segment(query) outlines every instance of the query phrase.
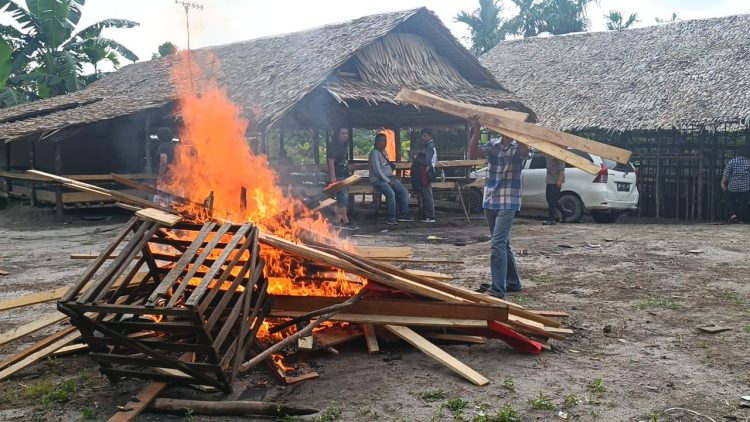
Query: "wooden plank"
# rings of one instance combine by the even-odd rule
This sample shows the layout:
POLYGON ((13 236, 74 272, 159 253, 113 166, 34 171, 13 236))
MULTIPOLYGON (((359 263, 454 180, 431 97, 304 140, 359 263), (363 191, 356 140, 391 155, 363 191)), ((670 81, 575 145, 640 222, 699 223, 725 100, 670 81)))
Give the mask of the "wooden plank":
POLYGON ((437 263, 444 264, 453 264, 460 265, 465 264, 463 260, 436 259, 421 259, 399 258, 370 258, 375 261, 392 262, 414 263, 421 264, 437 263))
POLYGON ((435 340, 439 340, 475 344, 485 344, 486 340, 484 337, 478 336, 444 333, 426 332, 421 335, 428 339, 435 340))
POLYGON ((68 318, 67 316, 59 312, 55 312, 38 317, 34 321, 11 329, 5 332, 0 334, 0 346, 5 344, 49 326, 62 321, 68 318))
POLYGON ((387 247, 356 246, 355 249, 355 253, 360 256, 368 258, 411 258, 413 255, 413 248, 409 246, 387 247))
MULTIPOLYGON (((39 182, 44 182, 49 180, 41 176, 37 176, 23 172, 0 171, 0 177, 12 179, 39 182)), ((66 178, 78 181, 103 181, 108 182, 114 180, 110 174, 95 174, 93 175, 62 175, 66 178)), ((154 179, 156 176, 152 174, 143 173, 145 174, 135 174, 121 175, 133 179, 154 179)))
POLYGON ((323 200, 314 208, 313 207, 313 211, 320 211, 324 209, 328 208, 336 204, 337 200, 334 198, 327 198, 323 200))
POLYGON ((159 394, 167 388, 168 384, 164 382, 151 382, 142 390, 138 394, 135 398, 135 401, 130 401, 123 407, 125 408, 108 419, 108 422, 131 422, 156 399, 159 394))
POLYGON ((371 324, 363 324, 363 329, 366 341, 368 352, 370 354, 378 354, 380 350, 379 351, 379 346, 374 326, 371 324))
MULTIPOLYGON (((483 328, 487 326, 487 321, 478 320, 447 318, 421 317, 413 317, 382 315, 350 314, 341 313, 330 318, 329 321, 338 321, 356 323, 366 323, 380 325, 389 324, 415 326, 434 327, 458 327, 483 328)), ((272 311, 269 317, 298 317, 306 314, 306 312, 292 311, 272 311)))
POLYGON ((544 141, 565 147, 574 148, 607 158, 624 164, 628 162, 631 156, 631 152, 626 150, 563 132, 554 130, 508 118, 496 112, 486 109, 479 110, 470 105, 448 100, 422 90, 413 91, 404 88, 396 97, 397 101, 431 108, 449 114, 467 119, 476 115, 483 124, 495 130, 499 129, 511 131, 544 141))
POLYGON ((171 227, 178 223, 178 222, 182 221, 182 216, 169 213, 156 209, 152 208, 146 208, 135 212, 136 216, 144 220, 155 222, 165 226, 171 227))
POLYGON ((328 186, 315 197, 322 198, 333 194, 343 189, 356 183, 362 179, 362 177, 358 175, 353 175, 341 180, 336 182, 328 186))
POLYGON ((25 295, 17 298, 13 298, 0 301, 0 311, 18 308, 35 304, 47 302, 60 299, 69 288, 67 287, 62 287, 53 290, 25 295))
MULTIPOLYGON (((456 168, 469 167, 486 166, 487 160, 485 159, 477 159, 473 160, 457 160, 437 161, 435 167, 438 168, 456 168)), ((354 163, 349 165, 350 170, 369 170, 369 163, 354 163)), ((411 168, 412 162, 393 162, 397 170, 410 170, 411 168)))
POLYGON ((446 352, 436 346, 409 328, 407 327, 395 325, 385 325, 386 329, 401 338, 440 363, 468 380, 474 384, 480 386, 488 385, 489 380, 465 364, 446 352))
MULTIPOLYGON (((507 305, 491 304, 431 302, 419 300, 369 298, 364 298, 346 308, 345 312, 350 314, 379 315, 411 317, 429 317, 467 319, 473 319, 482 321, 497 320, 506 320, 508 316, 508 309, 507 305)), ((289 311, 309 312, 335 305, 343 302, 348 298, 342 297, 290 296, 280 295, 274 295, 273 308, 272 312, 289 311)))
POLYGON ((547 156, 551 156, 570 164, 592 175, 596 175, 601 169, 586 159, 559 146, 543 140, 534 138, 526 134, 488 125, 491 129, 495 130, 503 135, 507 136, 536 149, 542 152, 547 156))
POLYGON ((2 270, 0 270, 0 276, 6 276, 10 274, 9 272, 2 270))
POLYGON ((74 331, 63 330, 52 336, 48 337, 22 352, 15 355, 1 364, 0 365, 3 369, 0 372, 0 381, 4 380, 10 376, 54 352, 64 346, 76 340, 81 336, 80 332, 75 331, 75 327, 70 327, 74 331), (64 335, 59 335, 62 333, 67 333, 64 335), (43 342, 44 346, 40 346, 43 342))
POLYGON ((430 278, 434 280, 444 281, 451 280, 455 278, 453 275, 449 274, 442 273, 430 271, 421 270, 413 269, 405 269, 405 271, 411 274, 420 276, 430 278))

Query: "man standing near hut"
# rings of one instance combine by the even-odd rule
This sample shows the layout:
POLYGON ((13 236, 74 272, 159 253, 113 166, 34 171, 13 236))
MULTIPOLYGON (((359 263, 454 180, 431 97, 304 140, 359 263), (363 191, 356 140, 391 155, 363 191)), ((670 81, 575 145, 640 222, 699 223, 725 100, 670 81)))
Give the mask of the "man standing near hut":
POLYGON ((481 289, 485 294, 504 299, 506 291, 512 292, 522 290, 521 281, 514 255, 510 245, 511 230, 515 214, 521 209, 521 173, 523 161, 528 155, 528 146, 506 137, 491 140, 486 144, 479 147, 480 125, 476 117, 468 120, 472 128, 472 133, 468 148, 469 159, 487 157, 489 165, 484 191, 483 207, 491 235, 491 248, 490 265, 492 284, 481 289))
POLYGON ((415 158, 415 162, 420 168, 419 174, 416 176, 420 177, 420 184, 419 192, 421 199, 421 222, 434 223, 435 219, 434 197, 431 183, 436 179, 435 167, 437 160, 437 154, 433 139, 434 133, 431 128, 423 128, 420 132, 424 147, 423 151, 415 158))
POLYGON ((565 212, 558 203, 560 196, 562 186, 565 180, 565 162, 548 155, 546 157, 546 198, 548 205, 549 218, 542 223, 545 225, 552 225, 556 224, 556 212, 560 210, 561 221, 565 221, 565 212))
MULTIPOLYGON (((338 130, 337 137, 327 148, 327 157, 330 182, 333 183, 345 179, 351 175, 348 165, 349 161, 349 143, 350 135, 348 129, 343 127, 338 130)), ((349 192, 348 188, 344 188, 336 193, 336 203, 334 220, 333 224, 341 228, 355 230, 356 228, 350 227, 347 212, 349 196, 349 192)))
POLYGON ((387 139, 384 133, 379 133, 375 136, 374 147, 369 156, 369 178, 372 185, 385 196, 387 213, 386 218, 386 224, 395 225, 400 221, 409 222, 415 220, 410 216, 409 203, 409 195, 407 190, 396 176, 392 174, 395 167, 390 161, 386 151, 387 139))
MULTIPOLYGON (((174 163, 175 149, 175 145, 173 142, 173 135, 170 128, 162 126, 157 129, 156 136, 159 143, 158 143, 156 156, 158 160, 158 175, 156 183, 157 190, 166 183, 164 179, 170 164, 174 163)), ((169 206, 171 202, 171 197, 157 194, 153 197, 153 201, 164 206, 169 206)))
POLYGON ((730 213, 729 223, 741 222, 750 223, 750 215, 748 208, 748 203, 750 200, 750 158, 750 146, 744 146, 726 166, 723 172, 723 176, 721 180, 721 189, 728 194, 730 213))

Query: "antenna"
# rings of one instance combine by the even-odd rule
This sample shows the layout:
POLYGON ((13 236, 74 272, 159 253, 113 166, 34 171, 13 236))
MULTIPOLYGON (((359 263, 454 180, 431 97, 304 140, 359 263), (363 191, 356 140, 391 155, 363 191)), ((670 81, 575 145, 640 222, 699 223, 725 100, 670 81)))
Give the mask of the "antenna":
POLYGON ((187 56, 189 77, 190 81, 191 87, 194 91, 193 79, 192 74, 192 67, 190 59, 190 37, 189 16, 189 12, 191 9, 196 10, 203 10, 204 7, 203 4, 196 2, 191 2, 179 0, 175 0, 175 4, 183 7, 185 11, 186 19, 187 48, 187 56))

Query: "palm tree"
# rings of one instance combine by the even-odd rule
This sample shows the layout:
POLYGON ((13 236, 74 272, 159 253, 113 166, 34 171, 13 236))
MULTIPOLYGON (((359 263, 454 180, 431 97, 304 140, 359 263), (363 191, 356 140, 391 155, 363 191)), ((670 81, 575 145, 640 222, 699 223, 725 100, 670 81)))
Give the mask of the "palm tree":
POLYGON ((533 37, 539 34, 539 30, 542 26, 543 22, 543 11, 540 3, 536 3, 535 0, 511 0, 519 9, 518 15, 508 20, 505 26, 509 33, 523 36, 524 38, 533 37))
POLYGON ((594 0, 546 0, 541 4, 543 20, 543 24, 540 29, 539 33, 547 32, 553 35, 558 35, 575 32, 582 32, 586 30, 589 22, 586 16, 586 7, 594 0))
POLYGON ((637 19, 637 13, 631 13, 626 22, 624 20, 622 12, 615 10, 610 10, 608 14, 604 15, 606 21, 606 25, 608 30, 619 30, 626 29, 632 26, 634 23, 639 22, 637 19))
POLYGON ((471 51, 477 56, 489 51, 501 41, 505 39, 505 31, 501 16, 502 8, 499 0, 479 0, 479 8, 470 13, 463 10, 454 18, 455 22, 460 22, 469 26, 471 34, 471 51))
POLYGON ((655 18, 656 23, 660 23, 658 24, 665 23, 679 21, 679 20, 677 12, 673 12, 671 18, 663 19, 665 18, 655 18))
POLYGON ((91 62, 98 72, 97 63, 108 58, 111 52, 114 56, 121 55, 130 60, 137 61, 137 56, 115 41, 101 37, 101 31, 105 28, 132 28, 139 23, 121 19, 106 19, 73 34, 81 16, 81 8, 86 0, 27 0, 25 9, 12 0, 0 0, 0 12, 7 11, 17 23, 22 34, 21 44, 16 59, 19 63, 25 60, 31 65, 26 72, 13 77, 15 83, 35 84, 37 96, 44 98, 81 89, 85 82, 81 76, 83 63, 91 62))

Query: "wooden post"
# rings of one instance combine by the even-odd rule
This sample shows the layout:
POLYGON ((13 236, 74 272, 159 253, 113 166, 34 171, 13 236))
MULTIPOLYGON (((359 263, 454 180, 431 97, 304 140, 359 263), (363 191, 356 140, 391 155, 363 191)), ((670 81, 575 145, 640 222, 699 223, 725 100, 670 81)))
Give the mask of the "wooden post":
POLYGON ((312 145, 313 159, 315 165, 319 165, 320 163, 320 134, 318 129, 313 130, 313 141, 312 145))
POLYGON ((657 139, 656 167, 655 182, 655 195, 656 217, 657 219, 660 218, 661 212, 661 197, 660 199, 661 191, 660 187, 661 183, 661 162, 660 158, 661 140, 657 139))
POLYGON ((279 156, 282 157, 286 157, 286 153, 284 141, 284 133, 283 129, 279 129, 279 156))
MULTIPOLYGON (((354 159, 354 147, 353 132, 353 128, 351 124, 351 123, 350 119, 348 123, 349 143, 349 159, 350 161, 354 159)), ((338 137, 338 134, 334 135, 338 137)))
MULTIPOLYGON (((29 153, 29 169, 35 169, 35 151, 36 139, 32 137, 29 153)), ((36 185, 33 181, 31 185, 30 202, 30 206, 36 206, 36 185)))
POLYGON ((145 121, 144 127, 145 135, 144 139, 145 151, 145 163, 144 172, 150 174, 153 170, 153 160, 151 148, 150 129, 151 131, 150 124, 151 116, 147 114, 145 121))
MULTIPOLYGON (((11 142, 6 142, 4 145, 5 164, 4 165, 5 171, 11 171, 12 160, 11 159, 11 142)), ((6 178, 5 183, 8 195, 12 190, 12 181, 10 178, 6 178)))
MULTIPOLYGON (((395 136, 394 135, 395 151, 395 161, 398 162, 402 161, 402 153, 400 133, 400 128, 398 127, 393 128, 395 136)), ((405 170, 396 170, 396 176, 403 177, 405 170)))
MULTIPOLYGON (((61 218, 63 215, 63 186, 59 184, 55 189, 55 213, 57 218, 61 218)), ((54 170, 55 174, 60 175, 62 174, 62 153, 61 148, 60 141, 56 141, 54 144, 54 170)))

